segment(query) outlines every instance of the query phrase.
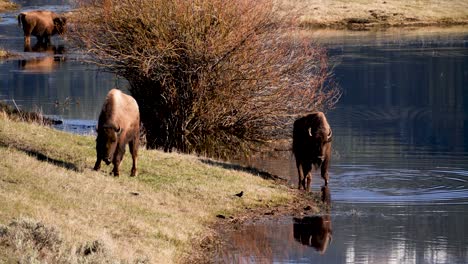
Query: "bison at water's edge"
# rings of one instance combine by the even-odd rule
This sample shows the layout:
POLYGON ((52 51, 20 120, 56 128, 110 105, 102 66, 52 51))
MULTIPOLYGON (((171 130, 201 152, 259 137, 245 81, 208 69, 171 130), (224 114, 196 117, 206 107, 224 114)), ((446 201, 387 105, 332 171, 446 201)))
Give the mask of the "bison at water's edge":
POLYGON ((293 133, 293 152, 295 156, 299 178, 298 189, 304 188, 302 189, 309 191, 310 186, 312 179, 312 165, 316 168, 321 168, 321 175, 325 182, 326 187, 328 184, 328 168, 331 157, 331 151, 332 131, 323 112, 315 112, 298 119, 294 122, 293 133))
POLYGON ((137 176, 137 153, 139 145, 140 127, 140 117, 138 105, 134 98, 116 89, 112 89, 107 95, 98 120, 96 145, 97 159, 93 170, 99 170, 101 165, 102 160, 108 165, 112 162, 114 166, 113 170, 114 176, 119 176, 119 167, 125 152, 125 147, 128 142, 133 161, 131 172, 131 176, 137 176))
POLYGON ((18 25, 23 28, 24 36, 24 40, 25 50, 30 49, 30 36, 32 35, 37 37, 38 43, 42 44, 46 44, 50 43, 50 39, 52 35, 58 34, 62 34, 65 32, 66 20, 67 20, 65 16, 61 16, 52 11, 40 10, 35 11, 23 12, 18 15, 18 25))

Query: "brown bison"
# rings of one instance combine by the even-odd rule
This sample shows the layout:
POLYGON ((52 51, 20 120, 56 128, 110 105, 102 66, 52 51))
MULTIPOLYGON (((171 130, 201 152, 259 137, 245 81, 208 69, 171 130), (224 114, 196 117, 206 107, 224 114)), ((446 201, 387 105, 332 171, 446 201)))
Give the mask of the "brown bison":
POLYGON ((37 11, 23 12, 18 15, 18 25, 23 28, 24 36, 24 41, 25 49, 30 46, 30 36, 32 35, 36 37, 38 43, 50 43, 50 37, 56 34, 62 34, 65 32, 66 18, 55 13, 51 11, 39 10, 35 10, 37 11))
POLYGON ((131 176, 137 176, 137 153, 139 145, 140 127, 140 119, 139 108, 134 98, 116 89, 112 89, 107 95, 98 120, 96 145, 97 159, 93 170, 99 170, 102 160, 108 165, 112 162, 114 166, 113 170, 114 176, 119 176, 119 167, 124 155, 127 142, 132 155, 133 163, 131 171, 131 176))
POLYGON ((331 157, 331 151, 332 131, 323 112, 316 112, 298 119, 294 122, 293 133, 293 152, 295 156, 299 178, 298 189, 302 188, 307 191, 309 190, 312 179, 312 167, 313 165, 316 169, 321 167, 321 175, 325 182, 326 187, 328 184, 328 168, 331 157))

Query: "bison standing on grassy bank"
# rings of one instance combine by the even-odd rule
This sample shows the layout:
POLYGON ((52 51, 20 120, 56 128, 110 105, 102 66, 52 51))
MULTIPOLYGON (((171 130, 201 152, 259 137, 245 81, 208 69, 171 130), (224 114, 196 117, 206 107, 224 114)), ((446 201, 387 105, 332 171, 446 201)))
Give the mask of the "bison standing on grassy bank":
POLYGON ((325 182, 326 187, 328 184, 328 168, 331 156, 331 151, 332 131, 323 112, 316 112, 298 119, 294 122, 293 133, 293 152, 295 156, 299 178, 298 189, 304 188, 302 189, 309 191, 312 178, 312 165, 316 168, 321 168, 321 175, 325 182))
POLYGON ((127 95, 116 89, 112 89, 108 94, 103 105, 98 121, 96 145, 97 159, 93 170, 99 170, 102 160, 108 165, 112 162, 114 166, 113 170, 114 176, 119 176, 119 167, 124 155, 127 142, 132 155, 133 163, 131 171, 131 176, 137 176, 137 153, 139 145, 140 127, 140 117, 138 104, 133 97, 127 95))
POLYGON ((50 37, 56 34, 63 34, 65 31, 66 19, 64 16, 60 16, 54 12, 50 11, 40 10, 35 11, 23 12, 18 15, 18 25, 23 28, 24 36, 24 42, 25 50, 30 48, 30 36, 32 35, 36 37, 38 43, 42 44, 46 44, 50 43, 50 37))

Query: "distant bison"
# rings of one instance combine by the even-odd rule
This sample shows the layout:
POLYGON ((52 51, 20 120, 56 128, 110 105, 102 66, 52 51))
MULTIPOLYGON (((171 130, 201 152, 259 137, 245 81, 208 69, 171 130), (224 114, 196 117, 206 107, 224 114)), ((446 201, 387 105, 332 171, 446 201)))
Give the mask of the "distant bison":
POLYGON ((140 121, 139 108, 134 98, 116 89, 112 89, 108 94, 103 105, 98 121, 96 145, 97 156, 97 160, 93 169, 99 171, 102 159, 108 165, 112 162, 114 166, 113 170, 114 176, 119 176, 119 167, 124 155, 127 142, 131 151, 133 162, 131 172, 131 176, 137 176, 137 153, 139 145, 140 127, 140 121))
POLYGON ((37 11, 23 12, 18 15, 18 25, 23 28, 24 36, 24 41, 25 49, 30 46, 30 36, 32 35, 36 37, 38 43, 43 43, 45 44, 50 43, 50 37, 56 34, 63 34, 65 31, 66 19, 64 16, 60 16, 54 12, 50 11, 40 10, 35 10, 37 11))
POLYGON ((309 191, 312 178, 312 165, 316 168, 321 167, 321 175, 325 182, 326 187, 328 184, 328 168, 331 157, 331 151, 332 131, 323 112, 316 112, 298 119, 294 122, 293 133, 293 152, 295 156, 299 179, 298 188, 309 191))

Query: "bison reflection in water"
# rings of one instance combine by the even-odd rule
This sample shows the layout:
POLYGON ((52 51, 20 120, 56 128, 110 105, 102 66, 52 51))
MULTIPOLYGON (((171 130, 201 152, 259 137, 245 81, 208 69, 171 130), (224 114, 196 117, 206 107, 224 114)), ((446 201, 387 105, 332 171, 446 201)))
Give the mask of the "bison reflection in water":
POLYGON ((41 54, 40 56, 19 61, 19 67, 23 70, 29 72, 38 72, 45 73, 52 72, 56 68, 59 63, 64 61, 65 57, 62 55, 64 52, 64 46, 56 46, 40 43, 38 43, 31 48, 31 47, 26 51, 44 53, 44 55, 41 54))
POLYGON ((133 162, 131 172, 131 176, 137 176, 137 153, 139 145, 140 127, 140 117, 138 105, 134 98, 121 92, 117 89, 112 89, 108 94, 103 105, 98 121, 96 145, 97 157, 94 170, 99 170, 101 165, 102 160, 108 165, 112 162, 114 166, 113 170, 114 176, 119 176, 119 167, 124 155, 126 144, 129 144, 133 162))
MULTIPOLYGON (((331 220, 329 211, 325 215, 319 216, 308 216, 301 218, 293 218, 294 223, 293 226, 293 231, 294 239, 302 244, 307 246, 314 247, 321 254, 325 253, 332 239, 332 235, 331 220)), ((328 205, 330 204, 330 193, 328 187, 323 186, 322 189, 322 201, 328 205)), ((329 205, 327 209, 329 210, 329 205)))
POLYGON ((295 156, 297 168, 299 176, 298 189, 302 188, 307 191, 309 191, 312 179, 312 165, 316 168, 321 168, 321 175, 325 182, 326 187, 328 184, 328 168, 331 157, 331 151, 332 131, 323 112, 316 112, 298 119, 294 122, 293 133, 293 152, 295 156))

